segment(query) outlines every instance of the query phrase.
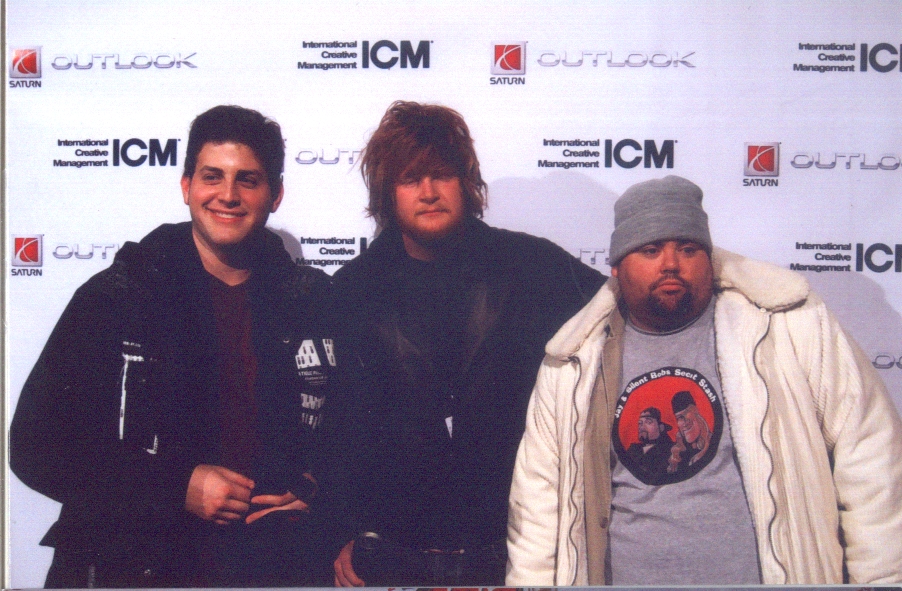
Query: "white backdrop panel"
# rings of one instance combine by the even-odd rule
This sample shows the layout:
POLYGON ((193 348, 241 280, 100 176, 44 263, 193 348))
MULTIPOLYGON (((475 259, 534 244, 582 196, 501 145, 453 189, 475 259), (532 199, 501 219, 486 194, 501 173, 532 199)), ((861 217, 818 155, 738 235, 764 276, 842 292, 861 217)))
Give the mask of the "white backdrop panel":
MULTIPOLYGON (((255 108, 280 122, 286 139, 285 202, 270 222, 291 252, 333 271, 352 255, 324 253, 302 238, 350 238, 356 254, 375 228, 363 214, 366 197, 357 166, 359 152, 389 104, 398 99, 439 102, 459 110, 469 123, 491 191, 486 219, 492 224, 546 236, 605 272, 614 199, 630 184, 677 173, 701 184, 716 244, 782 265, 849 265, 849 271, 805 272, 872 359, 902 409, 902 218, 897 214, 902 183, 901 14, 898 2, 832 3, 809 2, 707 3, 697 7, 678 2, 456 4, 252 1, 108 2, 59 3, 12 0, 7 1, 6 185, 7 417, 53 325, 77 286, 106 266, 125 240, 136 240, 161 223, 188 219, 178 187, 190 119, 210 107, 225 102, 255 108), (778 144, 777 169, 764 176, 746 176, 747 145, 778 144), (523 75, 492 75, 494 46, 521 43, 523 75), (19 266, 13 238, 43 238, 41 266, 19 266), (542 162, 597 162, 597 169, 538 166, 542 162), (57 161, 106 160, 107 166, 55 167, 57 161), (16 51, 39 47, 38 59, 15 62, 16 51), (62 146, 60 141, 106 140, 106 146, 62 146), (137 139, 114 166, 112 147, 137 139), (330 49, 303 46, 333 40, 356 46, 330 49), (578 140, 599 144, 569 148, 547 140, 578 140), (299 67, 298 63, 355 65, 327 70, 299 67), (78 156, 75 149, 107 150, 107 156, 78 156), (566 156, 564 149, 597 151, 599 156, 566 156), (364 44, 373 50, 380 40, 392 43, 363 59, 364 44), (850 71, 811 71, 818 66, 853 67, 850 71), (355 57, 323 57, 323 51, 356 53, 355 57), (848 245, 848 251, 799 245, 848 245), (836 254, 850 256, 846 261, 822 260, 836 254), (174 163, 165 148, 174 142, 174 163)), ((7 587, 41 587, 52 553, 37 542, 56 517, 59 507, 7 474, 10 506, 7 587)))

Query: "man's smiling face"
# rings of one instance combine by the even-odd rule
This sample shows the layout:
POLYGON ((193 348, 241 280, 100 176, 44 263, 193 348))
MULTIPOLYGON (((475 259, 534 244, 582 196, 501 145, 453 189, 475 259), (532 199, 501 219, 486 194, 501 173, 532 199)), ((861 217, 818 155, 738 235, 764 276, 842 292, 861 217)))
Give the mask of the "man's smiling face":
POLYGON ((198 155, 194 175, 182 177, 181 182, 184 202, 189 206, 194 237, 199 249, 212 253, 221 254, 235 248, 264 227, 270 213, 275 212, 282 200, 282 188, 276 196, 272 194, 264 168, 251 148, 246 145, 232 142, 205 144, 198 155))

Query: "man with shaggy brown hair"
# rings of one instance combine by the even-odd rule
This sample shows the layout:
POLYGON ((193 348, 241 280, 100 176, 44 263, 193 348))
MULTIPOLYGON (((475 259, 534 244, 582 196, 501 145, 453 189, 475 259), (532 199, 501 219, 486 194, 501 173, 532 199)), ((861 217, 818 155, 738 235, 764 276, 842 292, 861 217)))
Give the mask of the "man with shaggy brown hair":
POLYGON ((548 240, 490 227, 481 221, 487 193, 468 128, 461 115, 447 107, 398 101, 390 107, 364 150, 361 169, 370 194, 368 210, 380 229, 370 248, 335 274, 336 289, 350 347, 359 359, 356 394, 333 399, 325 410, 326 453, 332 467, 320 487, 338 525, 335 585, 399 586, 403 585, 482 586, 503 584, 506 559, 507 500, 516 449, 524 427, 525 410, 547 339, 597 291, 605 278, 548 240))

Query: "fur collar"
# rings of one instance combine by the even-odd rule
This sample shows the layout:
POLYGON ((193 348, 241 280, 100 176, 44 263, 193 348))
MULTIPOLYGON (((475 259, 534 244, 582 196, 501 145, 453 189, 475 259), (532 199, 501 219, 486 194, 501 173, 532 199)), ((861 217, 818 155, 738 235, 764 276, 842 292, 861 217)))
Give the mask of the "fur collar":
MULTIPOLYGON (((807 280, 800 274, 769 263, 749 259, 719 248, 713 248, 713 262, 716 292, 734 291, 741 294, 754 305, 770 312, 777 312, 797 306, 806 300, 810 290, 807 280)), ((564 360, 574 356, 588 338, 597 336, 606 326, 608 317, 615 308, 619 297, 619 283, 612 276, 586 306, 565 324, 546 345, 546 354, 564 360)))

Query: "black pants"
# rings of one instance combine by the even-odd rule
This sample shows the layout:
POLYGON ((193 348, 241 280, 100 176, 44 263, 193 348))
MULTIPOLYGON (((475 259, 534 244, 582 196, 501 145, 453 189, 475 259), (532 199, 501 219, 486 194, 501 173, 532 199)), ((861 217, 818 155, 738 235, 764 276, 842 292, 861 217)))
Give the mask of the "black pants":
POLYGON ((381 538, 359 536, 355 544, 352 559, 355 572, 369 586, 389 587, 394 586, 421 586, 462 587, 503 586, 505 581, 507 555, 505 539, 484 546, 449 552, 439 552, 404 547, 381 538))
POLYGON ((205 527, 203 535, 193 543, 184 542, 173 546, 173 538, 144 540, 147 544, 125 544, 106 547, 101 551, 82 551, 57 548, 45 582, 45 588, 279 587, 331 586, 333 576, 330 557, 322 545, 305 514, 293 515, 286 511, 276 511, 249 526, 239 522, 225 527, 213 526, 205 527))

